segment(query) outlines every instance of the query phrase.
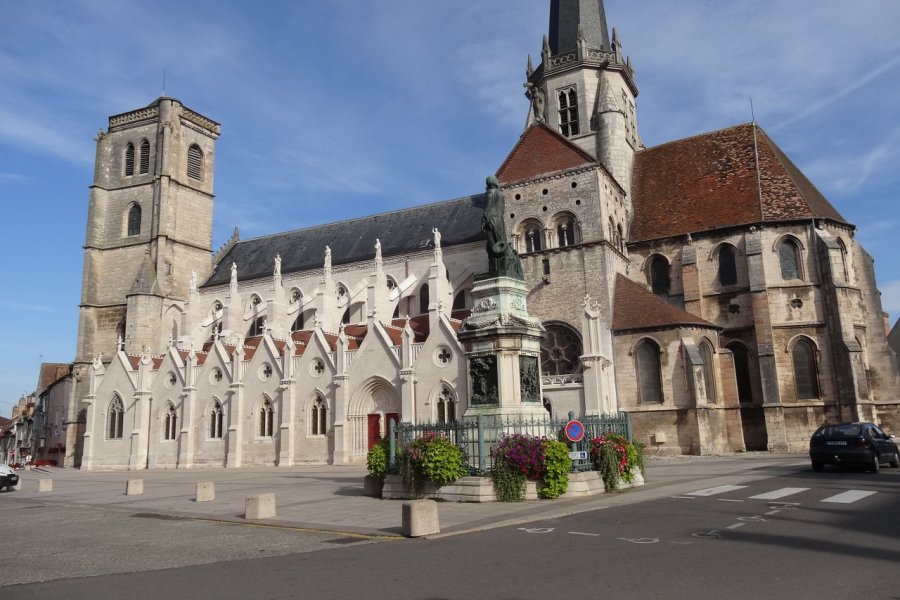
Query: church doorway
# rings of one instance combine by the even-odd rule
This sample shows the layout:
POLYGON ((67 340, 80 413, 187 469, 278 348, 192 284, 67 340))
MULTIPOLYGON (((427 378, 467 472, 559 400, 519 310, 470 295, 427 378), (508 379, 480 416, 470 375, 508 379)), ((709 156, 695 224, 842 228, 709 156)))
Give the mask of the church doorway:
POLYGON ((725 347, 733 353, 735 372, 745 449, 749 451, 767 451, 767 432, 764 411, 754 391, 759 386, 754 386, 754 377, 758 381, 758 368, 746 345, 735 340, 725 347))
POLYGON ((392 419, 399 426, 400 419, 398 413, 388 413, 383 415, 378 413, 367 414, 367 433, 368 441, 367 448, 370 449, 378 443, 378 441, 385 437, 389 434, 389 426, 392 419), (384 420, 382 423, 382 416, 384 420))
POLYGON ((364 458, 370 448, 380 439, 388 434, 389 419, 394 419, 398 424, 401 419, 401 403, 400 398, 395 387, 381 378, 371 378, 359 388, 351 399, 348 419, 350 426, 350 441, 351 459, 357 459, 364 458))

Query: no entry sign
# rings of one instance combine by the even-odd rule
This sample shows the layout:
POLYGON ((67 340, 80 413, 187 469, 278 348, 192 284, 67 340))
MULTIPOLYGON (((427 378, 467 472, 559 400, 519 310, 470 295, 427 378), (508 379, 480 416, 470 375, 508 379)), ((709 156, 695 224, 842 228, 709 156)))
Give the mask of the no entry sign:
POLYGON ((567 439, 571 442, 578 442, 582 440, 585 434, 585 429, 582 423, 577 420, 570 420, 565 427, 565 434, 567 439))

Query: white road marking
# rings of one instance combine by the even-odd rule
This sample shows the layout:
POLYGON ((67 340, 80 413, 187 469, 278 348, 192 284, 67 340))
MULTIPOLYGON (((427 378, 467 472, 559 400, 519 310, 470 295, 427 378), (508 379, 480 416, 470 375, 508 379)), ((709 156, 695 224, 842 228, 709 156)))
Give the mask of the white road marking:
POLYGON ((689 493, 688 496, 697 496, 706 497, 729 492, 746 488, 748 486, 724 485, 725 486, 720 486, 689 493))
POLYGON ((590 533, 580 532, 568 532, 569 534, 574 535, 586 536, 595 537, 600 537, 601 534, 590 533))
POLYGON ((676 499, 693 499, 696 497, 688 496, 674 496, 671 498, 676 499))
POLYGON ((788 487, 766 493, 753 496, 749 499, 768 500, 775 500, 809 490, 811 488, 796 488, 788 487))
POLYGON ((718 530, 711 530, 707 531, 703 531, 694 533, 693 532, 692 537, 703 538, 720 538, 721 536, 718 530))
POLYGON ((746 516, 738 517, 738 520, 746 522, 767 522, 763 517, 758 515, 753 516, 746 516))
POLYGON ((556 529, 552 528, 520 528, 518 529, 526 532, 530 534, 542 534, 551 533, 556 529))
POLYGON ((737 523, 727 527, 727 529, 733 530, 744 526, 747 523, 737 523))
POLYGON ((659 538, 624 538, 620 537, 615 539, 625 541, 636 544, 653 544, 659 542, 659 538))
POLYGON ((840 503, 847 504, 852 503, 864 498, 875 494, 877 492, 857 490, 850 490, 822 500, 820 502, 831 503, 840 503))
POLYGON ((769 516, 777 514, 781 512, 781 510, 776 509, 765 513, 764 514, 768 516, 769 516))

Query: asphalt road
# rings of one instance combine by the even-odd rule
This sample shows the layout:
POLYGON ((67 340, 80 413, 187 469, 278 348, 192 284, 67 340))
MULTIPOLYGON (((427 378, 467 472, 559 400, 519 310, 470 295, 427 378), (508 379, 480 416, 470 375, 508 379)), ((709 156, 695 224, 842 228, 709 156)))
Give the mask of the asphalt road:
MULTIPOLYGON (((47 558, 77 570, 79 553, 101 551, 113 561, 133 562, 137 572, 81 573, 82 577, 8 586, 8 566, 4 563, 0 595, 4 600, 23 598, 272 598, 513 599, 563 597, 604 598, 609 596, 678 599, 842 598, 899 599, 900 591, 900 469, 884 469, 878 474, 830 471, 814 475, 805 464, 775 477, 762 478, 739 485, 709 488, 698 482, 695 489, 670 497, 521 525, 431 540, 373 541, 294 530, 281 530, 206 522, 154 519, 115 514, 111 523, 105 510, 92 517, 89 511, 66 521, 60 506, 58 531, 73 530, 60 544, 62 554, 47 558)), ((4 546, 8 544, 6 503, 0 503, 4 546)), ((17 511, 49 511, 18 506, 17 511)))

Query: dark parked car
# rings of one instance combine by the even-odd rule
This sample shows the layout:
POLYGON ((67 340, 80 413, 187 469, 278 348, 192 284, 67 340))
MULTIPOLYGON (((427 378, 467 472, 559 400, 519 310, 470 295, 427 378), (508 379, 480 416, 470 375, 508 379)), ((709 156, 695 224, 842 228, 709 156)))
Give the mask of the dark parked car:
POLYGON ((886 435, 876 424, 865 422, 857 422, 822 426, 811 436, 809 453, 813 470, 819 472, 826 465, 842 466, 847 465, 866 466, 870 472, 878 472, 881 464, 886 463, 895 468, 900 467, 900 453, 892 435, 886 435))
POLYGON ((7 465, 0 464, 0 492, 5 488, 10 489, 18 483, 19 477, 12 468, 7 465))

